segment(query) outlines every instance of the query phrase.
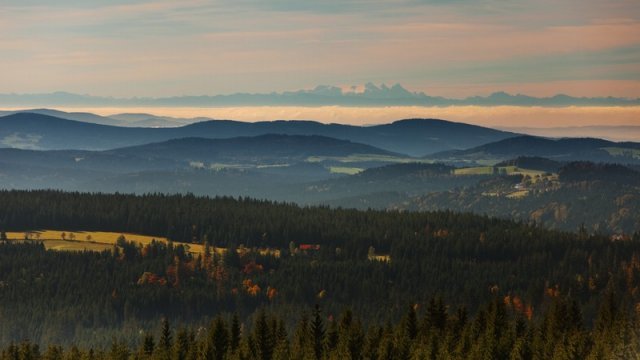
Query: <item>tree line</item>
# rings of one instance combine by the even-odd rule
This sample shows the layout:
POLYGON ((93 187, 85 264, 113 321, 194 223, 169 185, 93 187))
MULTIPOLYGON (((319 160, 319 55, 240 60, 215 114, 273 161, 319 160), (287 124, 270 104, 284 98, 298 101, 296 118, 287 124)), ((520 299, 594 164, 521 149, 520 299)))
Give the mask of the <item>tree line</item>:
POLYGON ((620 309, 613 292, 604 295, 594 328, 586 329, 578 305, 569 298, 556 298, 538 320, 533 321, 516 312, 502 299, 497 297, 487 304, 474 316, 470 316, 463 307, 453 310, 439 298, 432 298, 424 309, 410 304, 399 321, 368 325, 347 309, 336 318, 328 317, 318 305, 300 317, 296 324, 289 330, 284 319, 261 309, 254 315, 250 326, 243 326, 237 314, 228 317, 218 316, 204 327, 172 327, 167 319, 162 319, 158 330, 142 334, 141 340, 133 346, 115 337, 109 346, 98 348, 82 348, 74 345, 67 347, 52 345, 43 348, 28 341, 9 344, 0 350, 0 359, 69 360, 94 359, 127 360, 131 359, 222 360, 286 360, 359 359, 363 360, 458 359, 511 359, 515 360, 580 359, 634 359, 640 357, 640 322, 637 314, 630 317, 620 309))

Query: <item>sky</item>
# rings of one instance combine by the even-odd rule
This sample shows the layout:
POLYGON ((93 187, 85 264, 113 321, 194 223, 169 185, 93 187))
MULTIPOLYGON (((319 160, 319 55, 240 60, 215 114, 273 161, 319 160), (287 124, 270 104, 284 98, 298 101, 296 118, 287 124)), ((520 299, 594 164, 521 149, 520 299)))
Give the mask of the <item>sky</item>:
POLYGON ((351 86, 369 82, 390 84, 399 83, 411 90, 433 95, 459 98, 501 91, 547 97, 559 93, 582 96, 640 97, 640 0, 361 0, 129 0, 0 0, 0 93, 44 93, 58 91, 113 97, 149 97, 226 94, 239 92, 254 93, 308 89, 321 85, 351 86))

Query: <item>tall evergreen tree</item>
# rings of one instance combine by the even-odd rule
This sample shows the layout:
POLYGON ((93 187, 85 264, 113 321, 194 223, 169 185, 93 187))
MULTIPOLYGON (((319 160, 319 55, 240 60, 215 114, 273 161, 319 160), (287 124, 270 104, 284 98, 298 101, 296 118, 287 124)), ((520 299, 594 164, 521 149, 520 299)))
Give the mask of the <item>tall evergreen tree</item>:
POLYGON ((309 320, 307 314, 303 313, 295 328, 292 341, 291 348, 291 353, 292 359, 305 359, 307 354, 309 339, 309 320))
POLYGON ((213 322, 210 330, 209 341, 209 345, 214 360, 222 360, 226 356, 229 343, 229 335, 227 327, 223 319, 219 315, 213 322))
POLYGON ((416 338, 418 331, 417 316, 415 306, 410 305, 404 319, 404 331, 409 339, 412 340, 416 338))
POLYGON ((310 333, 310 337, 312 341, 313 351, 316 360, 320 360, 323 356, 325 343, 325 329, 321 311, 320 306, 316 304, 313 311, 312 316, 312 320, 309 327, 310 333))
POLYGON ((270 330, 266 313, 263 309, 259 311, 255 321, 252 339, 256 357, 259 360, 271 360, 272 358, 274 347, 274 337, 270 330))
POLYGON ((172 345, 172 333, 168 319, 164 317, 161 322, 161 331, 160 338, 158 346, 168 354, 170 350, 172 345))
POLYGON ((230 338, 229 345, 232 352, 234 352, 238 349, 240 342, 241 334, 241 330, 240 321, 237 313, 234 313, 232 317, 230 328, 230 338))
POLYGON ((192 345, 190 342, 188 330, 184 328, 181 328, 177 331, 175 341, 173 345, 173 349, 172 360, 186 360, 188 356, 189 349, 192 345))
POLYGON ((148 356, 150 356, 154 353, 155 343, 154 338, 152 334, 146 334, 144 338, 143 345, 143 353, 148 356))

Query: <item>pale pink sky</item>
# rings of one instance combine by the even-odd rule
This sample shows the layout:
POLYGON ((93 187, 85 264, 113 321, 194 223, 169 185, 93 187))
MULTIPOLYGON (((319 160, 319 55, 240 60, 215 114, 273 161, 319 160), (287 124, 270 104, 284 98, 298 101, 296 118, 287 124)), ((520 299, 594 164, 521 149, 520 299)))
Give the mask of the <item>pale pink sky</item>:
POLYGON ((456 98, 502 91, 542 96, 566 93, 577 96, 603 96, 640 97, 640 1, 634 0, 512 0, 419 0, 327 0, 312 2, 296 0, 93 0, 3 0, 0 5, 0 93, 43 93, 57 91, 116 97, 146 97, 296 90, 321 85, 354 85, 366 83, 400 83, 412 90, 456 98))

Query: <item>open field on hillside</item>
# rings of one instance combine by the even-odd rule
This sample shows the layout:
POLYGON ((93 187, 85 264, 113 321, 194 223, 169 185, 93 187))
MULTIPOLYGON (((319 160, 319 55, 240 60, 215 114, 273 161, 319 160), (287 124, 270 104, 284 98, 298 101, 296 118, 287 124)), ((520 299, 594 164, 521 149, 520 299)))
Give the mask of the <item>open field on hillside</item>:
POLYGON ((494 168, 491 166, 484 166, 480 167, 476 167, 464 168, 455 169, 454 172, 455 175, 490 175, 494 173, 494 168))
MULTIPOLYGON (((17 232, 7 232, 7 239, 13 240, 42 241, 47 249, 74 251, 81 251, 86 250, 97 251, 108 250, 112 249, 120 236, 124 236, 127 241, 131 241, 142 245, 143 246, 149 244, 153 240, 166 243, 168 240, 162 237, 155 237, 143 235, 126 233, 86 231, 45 230, 35 230, 37 231, 17 232)), ((202 245, 198 244, 193 244, 173 243, 177 245, 182 244, 188 246, 189 252, 194 253, 203 253, 204 249, 202 245)))
POLYGON ((491 166, 481 166, 479 167, 460 168, 454 170, 454 175, 491 175, 495 173, 507 175, 520 175, 534 177, 543 175, 546 172, 537 170, 525 169, 514 166, 495 167, 491 166))
POLYGON ((8 238, 16 242, 23 241, 40 241, 44 244, 45 248, 49 250, 64 251, 94 251, 98 252, 105 251, 110 251, 114 248, 112 244, 84 241, 76 241, 56 239, 40 240, 26 240, 19 238, 14 238, 10 237, 8 238))
POLYGON ((362 168, 352 167, 343 167, 331 166, 333 167, 329 167, 330 172, 334 174, 339 174, 354 175, 359 173, 363 171, 363 169, 362 168))
POLYGON ((610 155, 615 156, 624 156, 633 158, 638 159, 640 159, 640 149, 619 148, 615 147, 607 147, 601 149, 607 151, 610 155))
POLYGON ((491 167, 499 163, 505 159, 500 158, 496 158, 495 156, 481 152, 476 153, 468 154, 460 156, 454 154, 447 157, 437 156, 433 159, 428 156, 422 159, 431 162, 456 163, 459 167, 463 164, 470 167, 491 167))
POLYGON ((408 157, 395 156, 389 155, 365 154, 353 154, 348 156, 311 156, 306 159, 307 162, 316 163, 314 162, 334 161, 344 163, 373 162, 403 163, 408 162, 419 162, 422 160, 408 157))
POLYGON ((477 166, 479 167, 458 168, 453 171, 454 175, 458 176, 485 175, 489 176, 504 175, 523 175, 522 181, 517 184, 513 184, 508 188, 490 188, 482 192, 482 196, 497 197, 505 197, 511 199, 520 199, 529 196, 534 191, 546 191, 552 187, 557 185, 558 181, 558 174, 554 173, 549 173, 544 171, 521 168, 516 166, 477 166))
POLYGON ((526 197, 529 193, 529 191, 527 190, 518 190, 507 195, 507 199, 508 198, 516 199, 526 197))
MULTIPOLYGON (((120 236, 124 236, 126 240, 145 246, 154 240, 160 242, 167 243, 169 240, 163 237, 156 237, 137 234, 110 232, 82 231, 48 230, 34 230, 36 231, 16 232, 6 232, 7 239, 14 241, 42 241, 46 249, 66 251, 98 251, 111 250, 118 240, 120 236)), ((241 254, 252 251, 256 251, 263 255, 271 255, 276 257, 280 257, 280 250, 276 249, 250 249, 240 246, 237 251, 241 254)), ((191 254, 203 254, 206 248, 201 244, 193 244, 178 242, 173 242, 174 245, 183 245, 191 254)), ((227 248, 215 247, 217 248, 210 248, 219 254, 223 254, 227 248)))

